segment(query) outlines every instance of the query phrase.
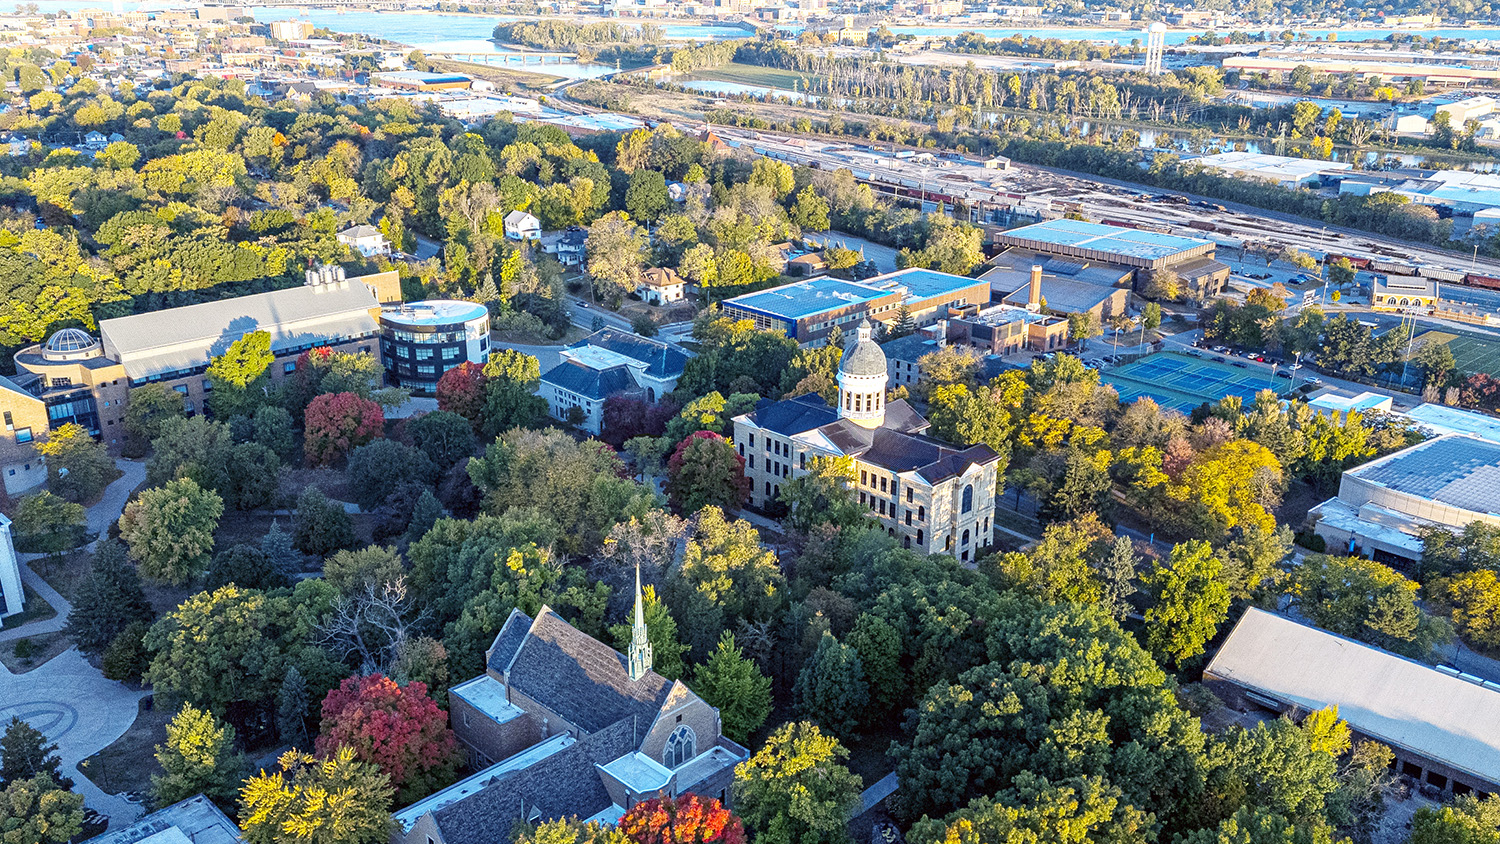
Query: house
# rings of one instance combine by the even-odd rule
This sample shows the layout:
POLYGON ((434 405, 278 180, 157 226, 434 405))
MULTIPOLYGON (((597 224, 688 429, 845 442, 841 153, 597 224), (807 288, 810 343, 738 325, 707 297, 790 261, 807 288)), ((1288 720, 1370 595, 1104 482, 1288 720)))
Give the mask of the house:
POLYGON ((339 243, 346 245, 363 256, 368 258, 378 255, 390 255, 392 250, 391 245, 379 229, 367 224, 353 226, 336 234, 336 238, 339 243))
POLYGON ((540 220, 532 214, 519 210, 514 210, 505 216, 503 223, 505 236, 509 239, 516 240, 535 240, 540 238, 541 232, 540 220))
POLYGON ((734 765, 749 758, 749 751, 723 736, 719 712, 679 681, 670 681, 654 672, 638 576, 631 642, 625 655, 577 629, 546 605, 533 618, 513 609, 486 654, 486 673, 449 689, 452 728, 479 773, 397 812, 392 844, 490 844, 506 836, 516 823, 548 821, 566 817, 612 824, 639 801, 691 792, 730 804, 734 765))
POLYGON ((548 403, 551 415, 566 422, 575 407, 582 414, 579 426, 596 436, 602 433, 602 410, 604 402, 612 395, 632 395, 654 402, 674 390, 688 356, 675 346, 613 328, 605 328, 561 351, 561 363, 541 375, 539 393, 548 403))
POLYGON ((873 342, 871 324, 865 319, 843 352, 837 372, 838 405, 831 408, 815 394, 779 401, 764 400, 752 412, 734 418, 734 446, 745 462, 745 475, 751 482, 750 504, 762 510, 777 507, 782 483, 808 472, 811 458, 851 458, 857 478, 853 483, 861 505, 867 508, 873 523, 906 546, 927 553, 946 553, 966 562, 974 560, 992 541, 996 471, 1001 458, 985 444, 962 449, 924 434, 931 425, 904 400, 887 401, 888 363, 882 348, 873 342))
POLYGON ((20 136, 12 136, 8 143, 8 154, 13 157, 19 157, 28 155, 32 147, 32 141, 28 138, 20 136))
POLYGON ((84 146, 89 149, 96 150, 103 149, 108 143, 108 139, 104 134, 97 131, 90 131, 85 135, 84 146))
POLYGON ((684 298, 685 282, 675 271, 669 268, 649 268, 642 272, 635 291, 642 300, 651 304, 662 305, 680 301, 684 298))
POLYGON ((827 264, 822 255, 818 253, 808 253, 789 260, 786 265, 785 272, 788 276, 809 277, 821 274, 827 270, 827 264))
POLYGON ((561 232, 551 232, 541 238, 542 252, 554 255, 561 265, 567 268, 582 267, 586 257, 587 230, 579 226, 572 226, 561 232))
POLYGON ((686 183, 678 181, 668 181, 667 184, 668 197, 670 201, 677 203, 683 202, 686 198, 688 193, 689 187, 686 183))

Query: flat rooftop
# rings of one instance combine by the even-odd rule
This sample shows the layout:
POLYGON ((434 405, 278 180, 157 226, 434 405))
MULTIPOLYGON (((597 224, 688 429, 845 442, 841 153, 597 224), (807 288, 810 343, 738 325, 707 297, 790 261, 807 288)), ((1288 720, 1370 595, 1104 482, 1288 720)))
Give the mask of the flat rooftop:
POLYGON ((1439 502, 1472 512, 1500 515, 1500 444, 1464 434, 1447 434, 1348 471, 1347 475, 1402 493, 1439 502))
POLYGON ((869 286, 889 290, 898 286, 906 288, 908 297, 913 300, 922 300, 947 296, 963 289, 986 283, 978 279, 929 269, 909 268, 866 279, 862 284, 869 286))
POLYGON ((435 84, 468 82, 473 81, 471 77, 461 74, 424 72, 418 71, 395 71, 376 74, 376 79, 380 80, 422 84, 435 84))
POLYGON ((524 714, 523 710, 508 701, 503 684, 486 674, 450 688, 449 692, 465 701, 482 713, 499 723, 505 723, 524 714))
POLYGON ((830 310, 865 304, 893 295, 893 291, 825 276, 746 294, 725 300, 724 307, 733 306, 764 313, 790 320, 797 320, 830 310))
POLYGON ((1274 180, 1309 178, 1327 170, 1351 170, 1352 164, 1239 151, 1231 151, 1192 159, 1190 163, 1201 164, 1205 166, 1233 171, 1274 180))
POLYGON ((198 795, 146 815, 134 823, 117 829, 112 828, 92 840, 101 844, 214 844, 236 844, 243 841, 238 826, 203 795, 198 795))
POLYGON ((1404 414, 1407 418, 1437 434, 1456 433, 1464 433, 1500 444, 1500 420, 1480 413, 1429 403, 1424 403, 1404 414))
POLYGON ((488 309, 483 304, 453 300, 427 300, 381 309, 381 322, 417 326, 430 326, 462 323, 488 316, 488 309))
POLYGON ((1245 613, 1204 673, 1226 680, 1287 705, 1311 712, 1336 704, 1340 717, 1356 730, 1379 741, 1466 772, 1490 782, 1500 782, 1500 701, 1500 688, 1451 675, 1421 663, 1253 607, 1245 613))
POLYGON ((1209 241, 1173 235, 1068 219, 1058 219, 1035 224, 1003 232, 995 236, 997 240, 1014 245, 1027 245, 1021 241, 1031 241, 1058 246, 1101 251, 1150 260, 1168 258, 1178 254, 1214 244, 1209 241))

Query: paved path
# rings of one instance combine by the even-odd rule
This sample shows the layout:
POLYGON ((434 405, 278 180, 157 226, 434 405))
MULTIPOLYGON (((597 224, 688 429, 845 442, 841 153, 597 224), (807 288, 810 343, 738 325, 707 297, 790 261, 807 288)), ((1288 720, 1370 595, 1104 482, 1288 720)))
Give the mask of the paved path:
POLYGON ((899 787, 898 777, 895 772, 891 772, 862 792, 861 797, 862 802, 861 807, 852 815, 856 817, 863 814, 871 809, 878 803, 893 794, 899 787))
POLYGON ((123 474, 108 486, 98 502, 88 508, 86 514, 89 536, 103 539, 111 526, 117 522, 125 507, 132 492, 146 480, 146 464, 142 461, 117 459, 114 464, 123 474))
POLYGON ((71 604, 49 584, 33 571, 26 558, 34 559, 43 555, 21 555, 20 574, 24 584, 42 597, 56 612, 55 616, 0 632, 0 642, 6 642, 22 638, 56 632, 62 630, 71 611, 71 604))
POLYGON ((0 664, 0 723, 7 723, 16 716, 42 731, 50 741, 58 743, 63 773, 75 780, 75 791, 85 797, 85 804, 111 819, 111 825, 117 828, 136 820, 143 812, 142 806, 104 792, 76 769, 77 763, 114 742, 128 730, 137 716, 139 700, 149 693, 130 689, 120 683, 105 679, 74 647, 29 672, 16 676, 0 664))

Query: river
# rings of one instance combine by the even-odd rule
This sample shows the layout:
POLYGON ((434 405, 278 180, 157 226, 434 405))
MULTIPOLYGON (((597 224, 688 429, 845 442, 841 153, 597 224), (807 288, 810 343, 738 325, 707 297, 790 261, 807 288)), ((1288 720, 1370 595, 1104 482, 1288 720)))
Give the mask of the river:
MULTIPOLYGON (((923 25, 917 26, 895 25, 889 27, 895 33, 930 37, 953 36, 966 32, 975 32, 993 40, 1018 35, 1029 38, 1106 42, 1122 46, 1129 45, 1136 40, 1145 41, 1145 29, 1042 28, 976 25, 923 25)), ((1310 39, 1325 39, 1334 34, 1339 42, 1384 39, 1391 34, 1418 35, 1428 38, 1437 37, 1475 41, 1500 40, 1500 28, 1409 29, 1365 28, 1295 30, 1310 39)), ((1202 35, 1204 28, 1168 30, 1165 42, 1170 45, 1182 45, 1191 37, 1202 35)), ((1227 27, 1217 32, 1222 36, 1237 30, 1257 35, 1263 32, 1274 39, 1283 29, 1262 30, 1227 27)))

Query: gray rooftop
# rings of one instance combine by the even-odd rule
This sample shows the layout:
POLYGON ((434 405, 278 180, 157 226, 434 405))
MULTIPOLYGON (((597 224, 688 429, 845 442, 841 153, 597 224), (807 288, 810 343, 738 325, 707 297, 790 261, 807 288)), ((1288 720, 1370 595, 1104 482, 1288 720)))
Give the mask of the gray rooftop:
POLYGON ((1491 782, 1500 782, 1500 734, 1494 727, 1500 720, 1500 691, 1435 670, 1430 666, 1255 608, 1247 610, 1205 672, 1308 712, 1337 705, 1340 715, 1352 728, 1376 740, 1446 764, 1491 782))
POLYGON ((355 337, 374 335, 379 330, 371 311, 380 308, 373 291, 355 279, 325 285, 297 287, 101 321, 100 332, 107 356, 120 361, 131 379, 141 379, 204 366, 242 336, 255 331, 270 332, 272 351, 278 354, 294 349, 343 342, 355 337))
POLYGON ((797 320, 828 311, 872 302, 893 295, 893 291, 824 276, 738 296, 723 301, 723 307, 736 307, 768 314, 790 320, 797 320))
POLYGON ((1063 247, 1092 250, 1151 260, 1165 258, 1213 244, 1207 241, 1154 232, 1067 219, 1058 219, 1031 225, 1000 233, 996 241, 1016 245, 1027 245, 1023 240, 1063 247))
POLYGON ((1450 434, 1425 442, 1349 471, 1350 475, 1402 493, 1436 501, 1469 511, 1481 513, 1500 513, 1500 444, 1462 434, 1450 434))
POLYGON ((111 829, 90 841, 96 844, 138 844, 149 839, 155 844, 184 844, 184 840, 193 844, 235 844, 242 841, 238 827, 228 817, 203 795, 198 795, 147 815, 130 825, 119 829, 111 829))

